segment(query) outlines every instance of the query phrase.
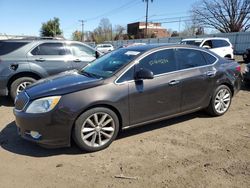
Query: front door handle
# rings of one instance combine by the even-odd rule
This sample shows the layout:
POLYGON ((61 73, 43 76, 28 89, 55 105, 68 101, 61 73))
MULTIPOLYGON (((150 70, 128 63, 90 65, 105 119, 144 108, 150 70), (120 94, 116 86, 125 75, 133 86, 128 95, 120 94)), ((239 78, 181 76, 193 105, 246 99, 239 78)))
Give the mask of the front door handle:
POLYGON ((171 87, 172 86, 179 84, 181 82, 178 80, 173 80, 168 83, 171 87))
POLYGON ((76 59, 72 61, 76 62, 81 62, 81 60, 79 59, 76 59))
POLYGON ((39 59, 35 59, 35 61, 42 62, 46 61, 45 60, 44 58, 37 58, 39 59))

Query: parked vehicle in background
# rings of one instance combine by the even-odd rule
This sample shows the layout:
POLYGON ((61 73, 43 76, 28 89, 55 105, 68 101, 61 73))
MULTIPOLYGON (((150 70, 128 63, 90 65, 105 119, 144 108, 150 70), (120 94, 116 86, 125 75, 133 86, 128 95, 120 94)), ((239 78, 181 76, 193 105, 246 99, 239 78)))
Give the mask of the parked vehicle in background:
POLYGON ((114 50, 114 47, 110 44, 98 44, 95 49, 103 53, 107 53, 114 50))
POLYGON ((146 43, 129 43, 128 44, 124 44, 121 46, 117 48, 122 48, 134 46, 146 45, 146 43))
POLYGON ((248 50, 247 48, 244 54, 243 53, 243 58, 245 62, 246 63, 250 63, 250 47, 248 50))
POLYGON ((48 147, 55 147, 70 146, 71 135, 81 149, 89 151, 97 151, 108 147, 115 138, 120 130, 169 118, 205 109, 213 116, 220 116, 227 112, 231 103, 232 97, 239 91, 242 79, 240 65, 236 62, 225 59, 205 49, 183 45, 143 45, 118 49, 101 57, 79 71, 65 72, 41 81, 28 88, 17 96, 14 112, 19 132, 23 138, 48 147))
POLYGON ((244 81, 248 84, 250 85, 250 63, 246 64, 246 66, 245 71, 243 75, 244 77, 244 81))
POLYGON ((233 46, 229 40, 228 38, 221 38, 216 37, 212 38, 195 38, 183 39, 181 42, 181 44, 193 45, 201 47, 208 49, 222 57, 228 58, 229 59, 233 59, 234 57, 233 51, 233 46))
POLYGON ((13 100, 16 96, 16 95, 26 88, 29 85, 33 83, 37 80, 65 71, 75 69, 79 69, 90 62, 96 59, 101 54, 94 49, 83 43, 63 40, 47 39, 22 39, 16 40, 8 40, 0 41, 0 96, 7 96, 9 93, 13 100))

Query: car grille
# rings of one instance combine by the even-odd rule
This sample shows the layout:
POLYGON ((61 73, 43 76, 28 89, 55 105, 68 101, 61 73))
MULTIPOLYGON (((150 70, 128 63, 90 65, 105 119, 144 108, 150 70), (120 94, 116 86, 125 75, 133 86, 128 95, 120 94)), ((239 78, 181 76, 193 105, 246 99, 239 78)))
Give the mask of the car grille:
POLYGON ((29 96, 25 93, 27 92, 22 92, 18 95, 17 96, 15 100, 15 109, 19 111, 22 111, 25 107, 29 101, 29 96))

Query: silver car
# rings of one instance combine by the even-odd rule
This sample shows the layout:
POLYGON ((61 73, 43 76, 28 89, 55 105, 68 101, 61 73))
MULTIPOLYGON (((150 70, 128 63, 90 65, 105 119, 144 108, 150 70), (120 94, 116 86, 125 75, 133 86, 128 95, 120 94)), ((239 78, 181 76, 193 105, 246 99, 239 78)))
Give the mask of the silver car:
POLYGON ((80 42, 72 41, 49 39, 44 40, 40 38, 38 39, 30 39, 8 40, 0 41, 0 96, 5 96, 10 95, 14 99, 18 93, 19 93, 23 90, 29 85, 33 83, 37 80, 65 71, 75 69, 79 69, 81 68, 101 55, 102 54, 89 46, 80 42))

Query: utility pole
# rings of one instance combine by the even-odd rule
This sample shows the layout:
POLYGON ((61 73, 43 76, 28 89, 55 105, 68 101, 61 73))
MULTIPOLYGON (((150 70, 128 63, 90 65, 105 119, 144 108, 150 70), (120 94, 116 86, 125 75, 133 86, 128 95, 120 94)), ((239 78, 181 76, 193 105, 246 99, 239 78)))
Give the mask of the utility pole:
POLYGON ((153 2, 153 0, 142 0, 146 2, 146 20, 145 33, 145 37, 147 37, 148 31, 148 13, 149 5, 149 1, 153 2))
POLYGON ((181 22, 181 17, 179 17, 179 34, 180 34, 181 22))
POLYGON ((147 37, 148 31, 147 33, 148 27, 148 6, 149 0, 146 0, 146 23, 145 30, 145 34, 144 38, 148 38, 147 37))
POLYGON ((113 32, 112 23, 111 26, 111 42, 113 39, 113 32))
POLYGON ((87 21, 81 20, 78 21, 81 22, 82 31, 81 36, 81 41, 84 42, 84 23, 87 21))

